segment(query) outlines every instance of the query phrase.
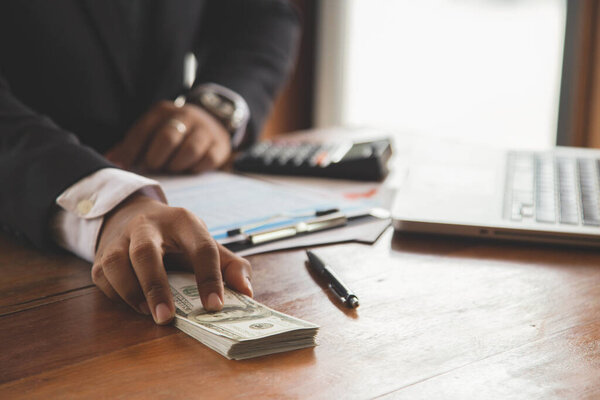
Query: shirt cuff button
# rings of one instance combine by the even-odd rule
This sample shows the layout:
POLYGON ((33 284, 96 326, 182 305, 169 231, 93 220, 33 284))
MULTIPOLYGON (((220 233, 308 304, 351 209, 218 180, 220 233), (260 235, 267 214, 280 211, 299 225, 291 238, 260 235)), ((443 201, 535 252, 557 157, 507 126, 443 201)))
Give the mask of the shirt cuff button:
POLYGON ((79 201, 77 205, 77 211, 80 216, 82 216, 86 215, 90 212, 94 205, 93 201, 88 199, 84 199, 84 200, 79 201))

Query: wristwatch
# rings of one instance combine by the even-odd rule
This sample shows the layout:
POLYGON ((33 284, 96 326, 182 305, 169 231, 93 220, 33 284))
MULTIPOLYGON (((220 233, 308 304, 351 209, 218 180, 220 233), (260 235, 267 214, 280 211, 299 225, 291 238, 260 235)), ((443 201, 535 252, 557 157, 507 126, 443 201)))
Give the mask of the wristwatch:
POLYGON ((229 89, 217 84, 209 83, 200 85, 192 89, 186 97, 186 102, 200 106, 217 119, 226 129, 230 133, 232 146, 235 150, 241 144, 244 138, 247 124, 250 117, 250 112, 246 102, 240 95, 229 89))

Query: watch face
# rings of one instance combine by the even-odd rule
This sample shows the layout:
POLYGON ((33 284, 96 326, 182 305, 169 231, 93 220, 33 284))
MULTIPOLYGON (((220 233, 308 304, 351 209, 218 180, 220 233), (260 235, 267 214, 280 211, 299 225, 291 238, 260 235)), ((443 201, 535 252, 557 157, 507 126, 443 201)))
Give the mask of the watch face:
POLYGON ((218 107, 217 111, 221 117, 230 119, 232 116, 235 110, 232 104, 228 102, 224 102, 218 107))
POLYGON ((220 121, 225 127, 232 134, 246 124, 249 116, 249 110, 243 98, 236 99, 237 94, 233 93, 228 95, 212 88, 197 88, 196 96, 192 98, 191 102, 196 104, 202 107, 220 121))
POLYGON ((200 101, 203 106, 209 111, 221 119, 225 119, 227 120, 231 119, 235 111, 234 104, 229 100, 215 93, 211 92, 204 92, 200 97, 200 101))
POLYGON ((221 101, 218 95, 212 92, 203 92, 200 97, 200 103, 206 107, 213 109, 218 107, 221 102, 221 101))

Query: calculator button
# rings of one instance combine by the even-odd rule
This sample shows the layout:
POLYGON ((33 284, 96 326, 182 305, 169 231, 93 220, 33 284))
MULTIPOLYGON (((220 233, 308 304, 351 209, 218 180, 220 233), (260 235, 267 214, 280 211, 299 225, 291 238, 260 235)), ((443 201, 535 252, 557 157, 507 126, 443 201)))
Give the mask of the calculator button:
POLYGON ((254 145, 249 151, 249 153, 250 157, 254 158, 258 158, 262 156, 272 145, 272 143, 270 142, 264 142, 254 145))
POLYGON ((319 145, 307 144, 303 144, 298 147, 296 155, 293 160, 293 164, 296 166, 300 166, 307 163, 309 159, 311 159, 313 155, 320 147, 319 145))
POLYGON ((285 148, 279 155, 277 159, 278 163, 282 165, 283 165, 287 164, 290 160, 296 156, 296 149, 293 145, 289 147, 285 148))
POLYGON ((282 146, 277 145, 273 145, 263 153, 262 158, 264 160, 265 164, 269 165, 272 164, 275 159, 283 152, 285 148, 282 146))

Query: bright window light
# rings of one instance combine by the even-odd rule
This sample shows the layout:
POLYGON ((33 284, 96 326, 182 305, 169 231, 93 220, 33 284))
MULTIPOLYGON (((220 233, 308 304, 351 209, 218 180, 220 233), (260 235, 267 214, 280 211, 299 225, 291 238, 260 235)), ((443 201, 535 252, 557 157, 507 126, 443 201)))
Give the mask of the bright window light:
MULTIPOLYGON (((319 74, 328 75, 339 83, 317 90, 334 91, 338 93, 317 93, 317 125, 354 125, 390 128, 395 131, 454 138, 506 147, 521 148, 549 146, 555 143, 566 7, 566 0, 343 0, 344 12, 324 12, 320 34, 325 43, 332 43, 331 35, 337 36, 341 63, 338 72, 323 67, 323 47, 320 52, 319 74), (331 24, 343 27, 336 34, 325 28, 328 18, 344 19, 331 24), (322 105, 332 98, 327 107, 322 105)), ((319 76, 319 81, 327 80, 327 76, 319 76)))

